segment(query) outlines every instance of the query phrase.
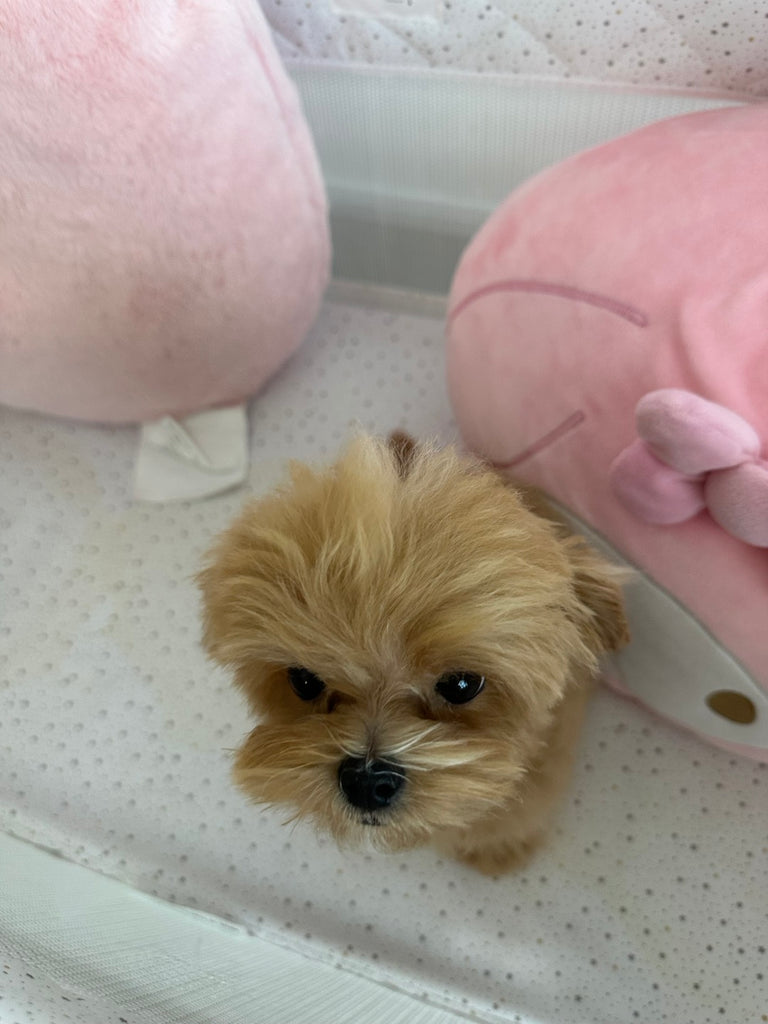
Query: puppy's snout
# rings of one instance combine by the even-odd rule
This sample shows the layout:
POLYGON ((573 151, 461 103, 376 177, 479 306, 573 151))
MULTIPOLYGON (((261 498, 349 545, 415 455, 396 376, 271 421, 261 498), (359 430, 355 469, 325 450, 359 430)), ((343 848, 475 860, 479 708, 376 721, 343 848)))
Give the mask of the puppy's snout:
POLYGON ((362 810, 373 811, 390 805, 403 785, 405 777, 402 767, 396 763, 379 760, 369 762, 363 757, 349 757, 340 763, 338 775, 340 788, 351 805, 362 810))

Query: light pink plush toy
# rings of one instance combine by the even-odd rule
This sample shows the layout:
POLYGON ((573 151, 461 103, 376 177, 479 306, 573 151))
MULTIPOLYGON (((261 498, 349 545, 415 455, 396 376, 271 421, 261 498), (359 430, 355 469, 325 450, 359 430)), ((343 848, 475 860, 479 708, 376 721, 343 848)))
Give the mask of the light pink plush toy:
POLYGON ((97 421, 141 421, 237 403, 254 393, 300 343, 314 316, 328 275, 329 250, 324 193, 313 148, 294 91, 281 66, 256 0, 66 0, 0 0, 0 402, 53 414, 97 421))
POLYGON ((708 112, 661 122, 566 161, 525 184, 495 213, 466 251, 454 280, 450 308, 448 355, 450 388, 459 423, 469 445, 519 477, 542 487, 585 529, 640 572, 628 598, 635 639, 614 665, 614 682, 666 716, 720 745, 768 761, 768 188, 768 104, 708 112))

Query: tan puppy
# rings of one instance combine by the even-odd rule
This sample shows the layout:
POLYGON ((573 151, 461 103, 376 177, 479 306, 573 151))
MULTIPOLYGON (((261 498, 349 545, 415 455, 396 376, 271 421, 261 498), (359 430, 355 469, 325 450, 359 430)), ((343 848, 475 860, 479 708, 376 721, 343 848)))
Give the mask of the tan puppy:
POLYGON ((388 443, 370 438, 356 439, 333 467, 320 471, 293 464, 289 484, 249 506, 219 541, 200 580, 204 598, 205 645, 215 660, 232 669, 259 721, 235 757, 234 779, 254 801, 285 805, 345 842, 369 839, 380 849, 403 850, 428 841, 486 873, 498 873, 518 866, 541 839, 553 804, 567 779, 585 702, 602 653, 618 648, 627 638, 617 571, 552 520, 536 495, 520 492, 479 461, 397 436, 388 443))

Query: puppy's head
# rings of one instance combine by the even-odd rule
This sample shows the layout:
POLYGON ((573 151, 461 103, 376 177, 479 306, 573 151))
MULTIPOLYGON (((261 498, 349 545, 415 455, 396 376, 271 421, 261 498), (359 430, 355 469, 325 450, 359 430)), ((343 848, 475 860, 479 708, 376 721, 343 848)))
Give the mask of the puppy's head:
POLYGON ((341 840, 369 839, 387 850, 417 845, 439 829, 468 826, 509 799, 544 736, 558 702, 573 679, 594 671, 600 652, 620 645, 625 631, 618 588, 609 568, 580 543, 528 508, 521 496, 484 465, 447 450, 360 438, 332 468, 317 472, 294 464, 288 484, 250 506, 218 542, 202 575, 206 649, 232 671, 260 721, 237 753, 234 779, 256 801, 289 806, 295 816, 310 818, 341 840))

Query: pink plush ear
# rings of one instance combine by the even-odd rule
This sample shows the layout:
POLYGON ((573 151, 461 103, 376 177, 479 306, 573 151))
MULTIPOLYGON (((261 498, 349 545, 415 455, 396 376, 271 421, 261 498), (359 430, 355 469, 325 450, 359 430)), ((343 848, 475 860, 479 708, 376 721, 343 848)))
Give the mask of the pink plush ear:
POLYGON ((712 517, 732 535, 754 546, 768 548, 768 461, 758 460, 732 468, 710 473, 705 484, 707 507, 712 517))
POLYGON ((643 397, 638 404, 636 416, 639 435, 661 461, 685 474, 693 475, 737 465, 760 454, 760 440, 754 429, 738 414, 689 391, 669 388, 652 392, 643 397))
POLYGON ((645 522, 661 525, 669 525, 686 521, 705 508, 704 491, 701 479, 693 479, 682 474, 659 461, 643 441, 635 441, 614 460, 610 470, 610 480, 613 491, 626 509, 645 522))

